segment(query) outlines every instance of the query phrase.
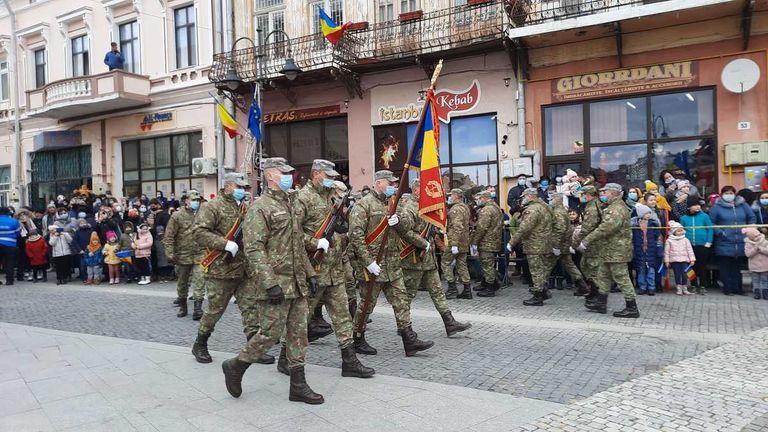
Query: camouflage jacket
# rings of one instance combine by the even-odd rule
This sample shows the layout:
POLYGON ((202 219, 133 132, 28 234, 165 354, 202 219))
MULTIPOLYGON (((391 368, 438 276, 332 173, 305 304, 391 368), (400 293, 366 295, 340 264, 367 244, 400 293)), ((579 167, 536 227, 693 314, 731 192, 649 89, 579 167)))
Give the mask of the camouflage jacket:
POLYGON ((472 237, 470 244, 477 245, 478 251, 485 252, 497 252, 502 248, 503 222, 503 215, 501 210, 495 202, 490 201, 479 209, 477 222, 475 226, 475 231, 472 237))
POLYGON ((606 208, 602 212, 602 220, 597 227, 583 239, 588 251, 595 248, 599 250, 599 256, 604 262, 611 263, 620 263, 632 261, 633 247, 632 243, 631 220, 629 210, 621 198, 616 198, 609 202, 606 208))
MULTIPOLYGON (((437 269, 434 240, 431 243, 431 250, 422 257, 420 257, 428 242, 420 236, 427 226, 427 222, 419 216, 419 208, 418 201, 412 198, 407 198, 403 197, 400 202, 398 208, 398 214, 400 218, 400 225, 408 232, 402 235, 403 241, 401 245, 401 250, 411 244, 417 248, 400 261, 403 269, 424 271, 437 269)), ((433 226, 433 230, 438 229, 433 226)))
MULTIPOLYGON (((357 261, 358 268, 364 269, 375 260, 385 234, 381 235, 369 245, 365 243, 366 236, 373 232, 387 214, 387 198, 376 191, 372 191, 356 203, 350 215, 350 229, 349 234, 351 251, 357 261)), ((401 222, 393 228, 386 228, 389 232, 388 239, 385 249, 384 257, 376 263, 382 268, 380 275, 376 277, 377 281, 384 282, 392 281, 402 277, 402 272, 399 255, 400 251, 400 234, 405 232, 401 222)))
POLYGON ((202 256, 202 252, 191 233, 195 217, 195 211, 185 207, 174 213, 171 217, 166 228, 162 242, 165 247, 167 257, 174 260, 176 264, 188 265, 200 263, 202 256))
POLYGON ((553 236, 553 215, 551 209, 545 204, 541 200, 537 199, 524 206, 520 218, 520 222, 519 226, 510 240, 510 245, 513 247, 522 242, 523 252, 527 255, 540 255, 551 254, 555 239, 553 236))
POLYGON ((553 221, 553 247, 558 248, 562 254, 570 254, 569 250, 572 245, 573 228, 568 215, 568 210, 562 205, 557 204, 552 207, 553 221))
POLYGON ((457 246, 461 253, 468 253, 470 244, 469 226, 470 224, 471 212, 468 206, 464 203, 455 203, 450 208, 448 213, 447 234, 447 239, 446 246, 450 253, 450 247, 457 246))
MULTIPOLYGON (((574 240, 574 244, 577 248, 585 237, 597 228, 601 221, 603 211, 602 206, 598 199, 594 198, 585 204, 582 214, 582 223, 580 231, 574 240)), ((599 257, 599 247, 588 248, 588 249, 582 253, 582 256, 589 257, 599 257)))
MULTIPOLYGON (((320 228, 326 217, 333 209, 332 190, 323 187, 317 188, 310 182, 297 192, 294 201, 294 206, 299 223, 303 231, 303 239, 306 250, 310 257, 316 252, 318 240, 314 238, 315 232, 320 228)), ((332 246, 319 262, 315 262, 310 258, 318 277, 319 284, 325 286, 340 284, 345 282, 342 260, 344 252, 343 240, 339 234, 334 232, 332 246)))
POLYGON ((306 252, 302 231, 295 209, 295 193, 289 193, 267 189, 259 199, 250 207, 243 226, 243 231, 248 272, 249 277, 256 282, 257 300, 267 300, 267 290, 277 284, 281 287, 287 300, 306 296, 308 292, 307 279, 315 275, 306 252))
POLYGON ((240 215, 240 208, 232 196, 225 194, 221 191, 219 195, 200 209, 195 217, 191 234, 196 241, 198 246, 203 252, 204 257, 209 250, 219 250, 223 252, 210 266, 207 275, 212 278, 225 279, 238 279, 246 276, 246 263, 242 240, 238 241, 240 248, 238 252, 233 258, 229 253, 224 251, 227 242, 226 236, 240 215))

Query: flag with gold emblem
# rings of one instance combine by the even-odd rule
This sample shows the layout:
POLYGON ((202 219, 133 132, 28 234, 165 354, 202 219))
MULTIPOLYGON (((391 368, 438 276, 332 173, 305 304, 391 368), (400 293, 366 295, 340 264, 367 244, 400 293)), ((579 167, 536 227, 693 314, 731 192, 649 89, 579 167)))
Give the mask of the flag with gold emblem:
POLYGON ((446 228, 447 218, 446 200, 440 171, 439 150, 439 122, 435 104, 434 93, 431 88, 427 94, 427 100, 425 104, 424 120, 417 136, 409 167, 420 172, 420 185, 419 214, 426 221, 443 230, 446 228))

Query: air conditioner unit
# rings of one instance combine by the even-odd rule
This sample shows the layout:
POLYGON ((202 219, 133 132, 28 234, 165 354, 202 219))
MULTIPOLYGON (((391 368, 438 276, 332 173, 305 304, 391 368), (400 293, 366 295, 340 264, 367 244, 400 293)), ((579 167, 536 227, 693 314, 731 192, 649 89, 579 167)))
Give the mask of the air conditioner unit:
POLYGON ((193 158, 192 163, 192 176, 202 176, 215 175, 217 172, 217 162, 215 158, 193 158))

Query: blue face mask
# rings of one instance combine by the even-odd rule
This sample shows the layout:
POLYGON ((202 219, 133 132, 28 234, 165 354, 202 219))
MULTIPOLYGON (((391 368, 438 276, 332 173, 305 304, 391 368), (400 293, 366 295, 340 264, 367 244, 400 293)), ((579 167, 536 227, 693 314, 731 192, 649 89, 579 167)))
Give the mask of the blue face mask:
POLYGON ((392 196, 396 193, 396 189, 394 186, 388 185, 390 186, 387 186, 384 193, 387 198, 388 198, 392 196))
POLYGON ((449 196, 447 199, 447 203, 450 205, 454 203, 454 201, 453 196, 449 196))
POLYGON ((289 174, 285 174, 280 176, 279 185, 280 189, 284 191, 288 191, 293 185, 293 176, 289 174))
POLYGON ((549 185, 549 181, 543 180, 545 181, 541 181, 540 184, 541 188, 547 188, 549 185))
POLYGON ((637 193, 635 192, 629 192, 628 195, 629 200, 636 201, 637 201, 638 197, 637 193))
POLYGON ((722 199, 726 202, 730 203, 734 201, 735 199, 735 195, 731 194, 726 194, 728 195, 722 195, 722 199))
POLYGON ((760 199, 760 204, 763 206, 768 206, 768 199, 760 199))
POLYGON ((588 201, 587 197, 585 196, 581 196, 580 198, 580 202, 583 203, 587 203, 588 201))
POLYGON ((333 180, 325 178, 325 179, 322 180, 322 186, 325 188, 330 189, 334 188, 335 185, 333 180))
POLYGON ((191 201, 190 206, 190 207, 193 211, 197 211, 200 207, 201 203, 200 201, 191 201))
POLYGON ((245 190, 241 188, 240 188, 233 190, 233 198, 238 201, 242 201, 245 196, 245 190))
POLYGON ((495 192, 491 192, 491 198, 496 198, 496 192, 494 191, 495 192))
POLYGON ((606 196, 600 196, 599 199, 602 203, 607 203, 608 201, 608 197, 606 196))

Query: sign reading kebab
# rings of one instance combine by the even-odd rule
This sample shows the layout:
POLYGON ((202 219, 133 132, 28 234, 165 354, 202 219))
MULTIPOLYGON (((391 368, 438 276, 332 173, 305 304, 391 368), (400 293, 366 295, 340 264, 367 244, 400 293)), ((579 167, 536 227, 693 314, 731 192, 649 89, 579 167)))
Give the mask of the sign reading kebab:
MULTIPOLYGON (((470 111, 476 107, 481 97, 481 91, 479 83, 476 79, 472 83, 467 89, 459 91, 444 89, 435 92, 435 106, 439 120, 444 123, 449 123, 452 115, 470 111)), ((391 123, 399 123, 419 120, 422 108, 421 104, 417 105, 412 103, 402 107, 390 106, 378 108, 379 119, 382 124, 391 123)))

